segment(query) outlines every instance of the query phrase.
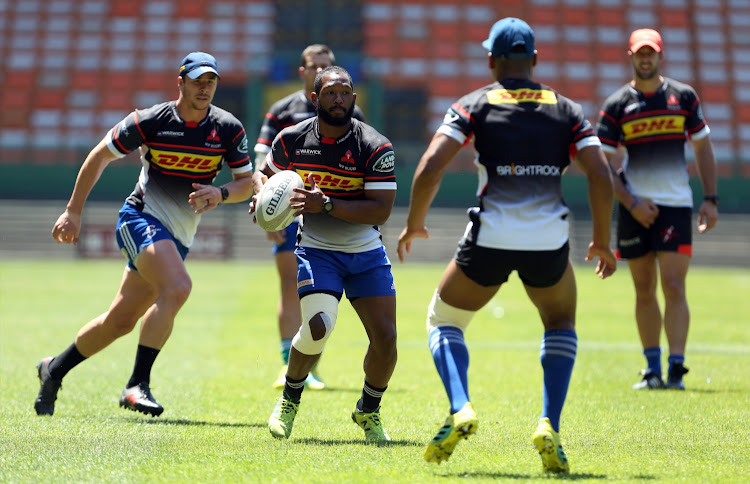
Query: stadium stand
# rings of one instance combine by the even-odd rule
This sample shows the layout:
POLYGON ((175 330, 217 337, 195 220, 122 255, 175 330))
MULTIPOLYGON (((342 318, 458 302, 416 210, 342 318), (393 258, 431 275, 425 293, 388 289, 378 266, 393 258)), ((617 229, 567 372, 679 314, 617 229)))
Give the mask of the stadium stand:
POLYGON ((222 67, 223 79, 231 83, 245 83, 250 75, 264 76, 270 62, 275 9, 271 1, 226 1, 130 0, 126 2, 106 0, 0 0, 0 58, 5 59, 0 68, 0 81, 4 86, 0 119, 0 160, 4 163, 81 163, 81 150, 88 150, 120 119, 135 107, 145 107, 175 96, 176 65, 187 52, 204 49, 214 52, 222 67))
MULTIPOLYGON (((489 81, 483 49, 479 45, 494 20, 506 16, 518 16, 529 21, 536 33, 540 60, 536 78, 581 103, 588 118, 594 121, 603 100, 632 76, 626 55, 626 44, 629 33, 636 28, 651 27, 661 31, 665 41, 665 74, 693 85, 699 92, 710 124, 721 176, 750 175, 750 141, 750 120, 750 40, 744 31, 750 24, 750 2, 734 0, 711 0, 699 2, 685 2, 681 0, 541 0, 500 2, 477 0, 408 1, 376 0, 364 4, 366 65, 370 76, 387 78, 387 85, 419 84, 427 91, 427 137, 440 122, 447 106, 457 96, 489 81)), ((472 155, 468 153, 458 164, 458 169, 466 169, 472 155)))
MULTIPOLYGON (((242 86, 253 80, 280 82, 292 80, 301 45, 322 41, 332 45, 340 63, 367 81, 381 84, 384 132, 402 145, 425 143, 441 120, 447 106, 460 95, 489 82, 482 42, 494 20, 508 15, 526 18, 536 31, 540 62, 535 77, 581 103, 588 118, 594 122, 603 99, 631 77, 625 50, 629 31, 650 26, 661 31, 666 45, 664 74, 694 85, 702 99, 723 177, 750 176, 750 2, 743 0, 513 0, 283 0, 275 1, 217 0, 127 0, 0 0, 0 81, 5 88, 0 95, 0 162, 5 164, 38 163, 79 164, 81 154, 133 107, 144 107, 175 96, 175 61, 191 50, 209 50, 217 56, 225 85, 242 86)), ((470 149, 453 165, 456 170, 472 169, 470 149)))

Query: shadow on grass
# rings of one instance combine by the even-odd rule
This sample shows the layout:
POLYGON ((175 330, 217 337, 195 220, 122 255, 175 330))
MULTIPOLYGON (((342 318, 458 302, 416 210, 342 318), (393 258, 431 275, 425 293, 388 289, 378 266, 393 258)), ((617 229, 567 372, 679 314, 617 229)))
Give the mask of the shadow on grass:
MULTIPOLYGON (((542 478, 570 481, 596 479, 605 480, 609 480, 609 476, 586 473, 556 474, 526 473, 522 474, 514 473, 492 472, 485 472, 479 471, 477 472, 459 472, 440 474, 436 474, 435 477, 451 479, 475 479, 479 478, 502 479, 532 480, 542 478)), ((654 479, 652 476, 633 476, 629 479, 636 480, 650 480, 654 479)))
POLYGON ((251 428, 263 428, 267 427, 267 423, 254 423, 232 422, 211 422, 198 420, 176 419, 153 417, 138 417, 134 418, 121 417, 120 420, 131 422, 154 425, 177 426, 189 426, 224 427, 251 428))
MULTIPOLYGON (((312 393, 340 392, 345 393, 354 393, 359 395, 362 391, 362 387, 354 388, 356 387, 334 387, 327 384, 325 388, 321 390, 311 390, 306 388, 305 394, 312 393)), ((411 390, 397 388, 389 388, 386 394, 405 393, 411 390)))
POLYGON ((353 439, 332 439, 310 438, 304 438, 300 439, 294 439, 294 442, 304 444, 328 446, 349 446, 358 444, 363 445, 383 447, 421 447, 423 442, 406 440, 395 440, 388 442, 368 442, 363 440, 353 439))

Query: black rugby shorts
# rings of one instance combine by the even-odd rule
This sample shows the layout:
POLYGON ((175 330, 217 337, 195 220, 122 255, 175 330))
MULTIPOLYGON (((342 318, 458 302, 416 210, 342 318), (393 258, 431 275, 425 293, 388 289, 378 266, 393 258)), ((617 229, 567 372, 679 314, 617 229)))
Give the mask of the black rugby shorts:
POLYGON ((617 253, 618 259, 631 259, 643 256, 650 252, 662 251, 683 253, 691 257, 692 253, 692 209, 688 207, 670 207, 658 205, 659 215, 651 227, 647 228, 638 223, 631 214, 622 204, 618 204, 617 253))
POLYGON ((489 248, 477 246, 474 241, 474 236, 470 230, 460 242, 454 259, 465 275, 478 284, 487 287, 501 285, 507 281, 511 271, 517 271, 522 282, 527 286, 540 288, 551 287, 560 281, 568 265, 569 253, 569 245, 567 241, 560 249, 545 251, 523 251, 489 248))

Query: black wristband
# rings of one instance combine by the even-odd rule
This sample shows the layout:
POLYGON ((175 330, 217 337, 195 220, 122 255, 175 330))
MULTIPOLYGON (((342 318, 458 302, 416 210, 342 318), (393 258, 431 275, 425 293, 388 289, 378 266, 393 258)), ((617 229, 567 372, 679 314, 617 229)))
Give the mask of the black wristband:
POLYGON ((704 196, 703 200, 706 201, 708 201, 714 204, 714 205, 718 205, 720 198, 716 195, 712 195, 708 196, 704 196))

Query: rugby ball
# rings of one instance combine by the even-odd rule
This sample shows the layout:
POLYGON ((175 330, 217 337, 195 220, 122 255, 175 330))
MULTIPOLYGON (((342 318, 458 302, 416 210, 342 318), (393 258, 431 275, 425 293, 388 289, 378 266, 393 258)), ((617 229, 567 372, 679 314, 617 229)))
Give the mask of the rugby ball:
POLYGON ((304 188, 304 181, 296 171, 286 170, 275 174, 266 181, 256 199, 255 216, 258 225, 265 230, 271 232, 282 230, 292 223, 295 218, 295 210, 291 208, 290 198, 295 195, 294 188, 304 188))

